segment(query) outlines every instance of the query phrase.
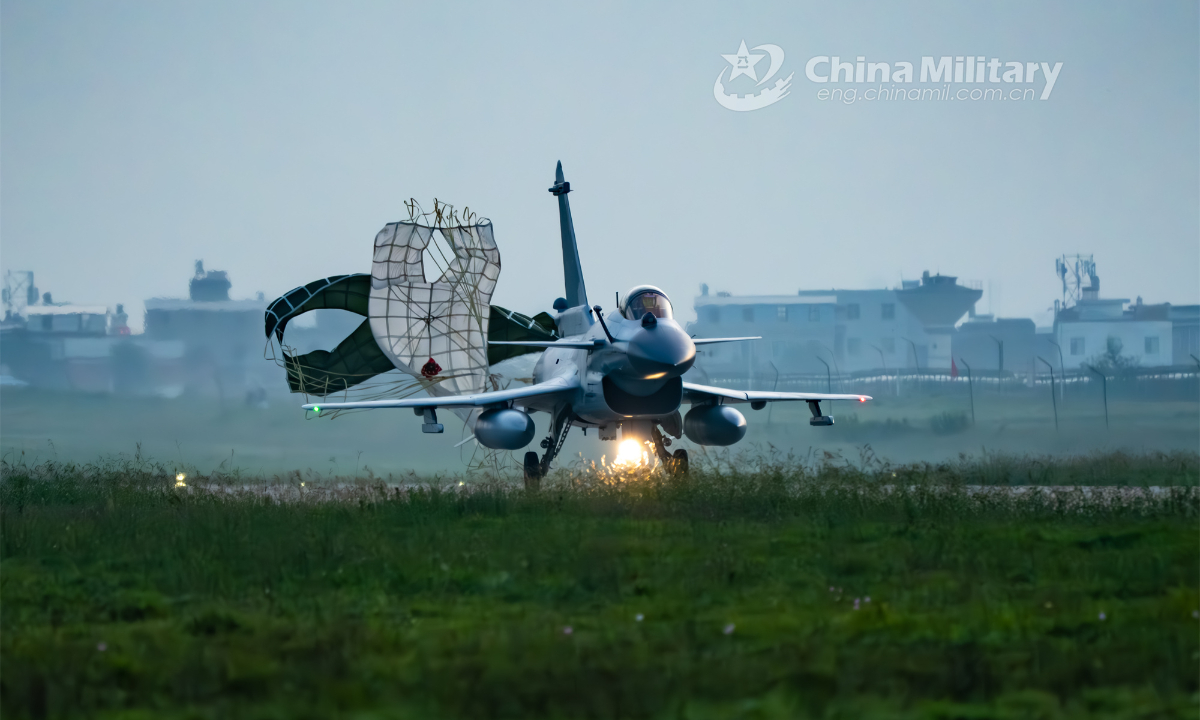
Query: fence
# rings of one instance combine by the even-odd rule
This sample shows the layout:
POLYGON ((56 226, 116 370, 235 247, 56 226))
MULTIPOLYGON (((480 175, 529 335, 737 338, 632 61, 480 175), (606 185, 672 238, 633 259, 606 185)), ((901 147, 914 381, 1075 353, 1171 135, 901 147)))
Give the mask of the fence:
MULTIPOLYGON (((912 395, 994 394, 1013 395, 1035 395, 1049 391, 1053 379, 1050 372, 1013 374, 992 371, 968 373, 964 370, 954 377, 948 370, 869 371, 846 374, 777 374, 770 371, 738 374, 715 372, 710 374, 697 367, 695 381, 731 389, 800 392, 860 393, 880 397, 901 397, 912 395)), ((1200 400, 1200 366, 1174 366, 1157 368, 1136 368, 1106 373, 1103 377, 1095 372, 1069 370, 1064 377, 1059 371, 1052 373, 1056 394, 1063 398, 1090 396, 1106 392, 1110 398, 1132 398, 1148 400, 1200 400)))

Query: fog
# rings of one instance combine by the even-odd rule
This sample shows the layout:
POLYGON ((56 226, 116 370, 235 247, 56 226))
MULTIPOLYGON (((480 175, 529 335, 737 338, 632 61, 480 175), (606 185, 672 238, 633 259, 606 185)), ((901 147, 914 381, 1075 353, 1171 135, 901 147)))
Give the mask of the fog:
MULTIPOLYGON (((1191 306, 1200 303, 1200 16, 1196 3, 970 3, 518 5, 276 2, 232 3, 40 2, 4 0, 0 13, 0 272, 31 271, 54 301, 125 308, 135 340, 143 330, 144 300, 187 297, 195 260, 228 273, 232 299, 273 298, 320 277, 371 271, 373 237, 386 223, 406 218, 410 197, 432 210, 434 198, 492 219, 504 266, 491 303, 533 316, 564 294, 557 208, 550 193, 556 160, 564 165, 589 299, 608 308, 615 293, 645 282, 665 289, 682 324, 693 320, 701 284, 736 295, 795 296, 799 290, 897 288, 927 272, 950 275, 983 292, 977 311, 1049 325, 1063 290, 1053 262, 1065 253, 1094 255, 1102 297, 1191 306), (894 94, 902 64, 913 64, 914 87, 947 93, 960 82, 924 83, 922 58, 985 58, 993 75, 965 88, 1018 90, 1019 100, 867 99, 866 90, 894 94), (791 91, 767 108, 735 113, 714 99, 714 77, 735 97, 756 93, 777 58, 791 91), (727 74, 742 43, 762 57, 753 78, 727 74), (890 82, 859 82, 853 75, 863 63, 887 64, 890 82)), ((89 461, 141 453, 181 467, 275 473, 301 467, 329 474, 461 472, 476 451, 452 417, 443 436, 422 435, 409 410, 305 420, 280 368, 264 360, 229 384, 210 368, 169 390, 121 387, 121 379, 5 388, 0 405, 6 459, 89 461)), ((989 389, 952 378, 871 378, 868 371, 789 380, 877 395, 867 407, 834 407, 835 428, 809 428, 803 404, 750 413, 747 440, 731 452, 939 461, 965 452, 1070 453, 1196 449, 1200 420, 1195 373, 1166 375, 1116 382, 1107 425, 1098 382, 1080 368, 1054 401, 1029 348, 1025 368, 989 389)), ((293 326, 299 352, 327 348, 362 320, 293 326)), ((591 461, 613 454, 598 439, 573 432, 562 457, 591 461)), ((263 340, 257 314, 240 356, 256 355, 263 340)), ((746 369, 745 386, 771 389, 758 367, 746 369)))
POLYGON ((929 270, 980 282, 986 291, 979 310, 1040 319, 1062 291, 1051 262, 1062 253, 1094 253, 1106 296, 1183 304, 1200 302, 1200 111, 1196 4, 1057 3, 763 4, 506 5, 361 3, 40 3, 9 0, 1 6, 0 270, 32 270, 57 301, 125 305, 136 332, 146 297, 183 297, 194 259, 229 272, 235 298, 277 294, 327 275, 369 271, 371 238, 387 222, 405 217, 403 200, 440 198, 493 219, 505 266, 493 302, 531 314, 548 308, 561 288, 555 207, 548 193, 556 159, 565 162, 589 292, 596 303, 640 282, 663 286, 687 320, 700 281, 733 293, 788 294, 798 289, 891 287, 929 270), (969 54, 1063 65, 1048 99, 1023 102, 821 102, 804 66, 814 55, 891 62, 969 54), (757 112, 730 112, 713 101, 712 81, 741 43, 779 45, 787 54, 781 74, 795 73, 790 96, 757 112))
MULTIPOLYGON (((297 471, 328 477, 393 477, 452 478, 484 467, 517 477, 522 451, 489 453, 472 442, 454 447, 471 434, 452 414, 440 413, 446 431, 441 435, 421 434, 421 419, 408 410, 360 411, 335 418, 305 416, 294 397, 274 397, 267 407, 249 406, 239 398, 220 401, 208 396, 172 399, 59 393, 27 388, 4 389, 0 397, 0 454, 10 463, 127 461, 139 457, 187 471, 276 475, 297 471)), ((1048 385, 1028 392, 1002 393, 976 386, 973 407, 965 386, 917 389, 906 383, 899 397, 878 386, 857 386, 876 395, 871 403, 836 402, 825 409, 837 419, 834 427, 810 427, 803 403, 781 403, 757 412, 742 404, 750 428, 745 440, 729 448, 700 447, 682 438, 671 447, 688 449, 694 464, 749 465, 771 457, 809 463, 952 462, 962 454, 976 457, 986 454, 1060 456, 1122 451, 1133 453, 1195 451, 1200 428, 1195 377, 1189 382, 1164 388, 1183 397, 1173 400, 1110 386, 1108 427, 1099 386, 1073 387, 1053 405, 1048 385)), ((593 429, 585 435, 573 429, 555 465, 556 469, 613 463, 618 443, 599 441, 593 429)), ((539 438, 549 431, 547 414, 535 414, 539 438)))

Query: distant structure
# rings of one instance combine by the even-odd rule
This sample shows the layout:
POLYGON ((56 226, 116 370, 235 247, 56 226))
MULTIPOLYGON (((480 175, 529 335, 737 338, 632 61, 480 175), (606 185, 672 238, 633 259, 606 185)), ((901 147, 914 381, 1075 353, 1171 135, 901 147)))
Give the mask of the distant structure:
POLYGON ((67 304, 44 304, 35 306, 27 306, 23 311, 26 329, 32 333, 48 333, 60 336, 73 336, 77 337, 94 336, 104 337, 108 331, 108 309, 103 305, 90 306, 67 304))
POLYGON ((144 337, 149 341, 177 343, 181 348, 182 376, 185 386, 171 392, 182 392, 186 389, 235 396, 264 383, 266 378, 259 378, 263 349, 262 336, 262 316, 267 304, 264 299, 230 300, 231 283, 225 271, 204 269, 203 261, 198 260, 188 286, 188 298, 152 298, 145 300, 144 337))
POLYGON ((1169 306, 1168 317, 1172 324, 1172 364, 1178 366, 1200 365, 1200 305, 1188 305, 1184 306, 1169 306))
POLYGON ((132 336, 123 304, 110 311, 106 306, 56 303, 47 291, 39 300, 32 273, 7 273, 5 280, 5 321, 0 353, 5 372, 33 386, 90 392, 129 392, 176 396, 188 390, 241 393, 248 384, 245 368, 262 366, 261 315, 266 304, 263 300, 235 301, 229 299, 230 282, 223 271, 205 271, 198 261, 187 300, 153 299, 146 301, 146 333, 132 336))
POLYGON ((931 341, 928 364, 922 367, 937 369, 951 367, 952 353, 952 339, 956 324, 965 315, 974 314, 974 306, 982 295, 982 289, 966 287, 957 283, 957 278, 940 274, 932 276, 926 271, 919 284, 915 281, 902 281, 902 288, 897 294, 905 305, 917 318, 931 341))
POLYGON ((189 295, 188 299, 152 298, 145 301, 145 334, 148 339, 184 341, 189 356, 221 365, 240 364, 252 356, 261 360, 262 348, 261 336, 262 316, 267 304, 262 300, 231 300, 229 294, 231 283, 225 271, 213 270, 205 271, 202 261, 196 261, 194 275, 189 282, 189 295))
POLYGON ((1098 298, 1099 288, 1099 279, 1096 273, 1096 266, 1092 255, 1084 255, 1080 254, 1070 255, 1065 254, 1055 261, 1056 272, 1062 283, 1062 296, 1061 301, 1056 301, 1056 309, 1072 306, 1083 300, 1094 300, 1098 298))
POLYGON ((1173 342, 1174 336, 1169 304, 1143 304, 1141 297, 1126 309, 1129 299, 1083 299, 1072 306, 1060 310, 1056 315, 1054 329, 1055 340, 1063 354, 1061 362, 1067 370, 1080 369, 1086 364, 1103 364, 1106 355, 1117 356, 1129 365, 1144 367, 1169 366, 1174 364, 1173 342))
POLYGON ((131 334, 131 330, 128 325, 128 314, 125 312, 123 304, 118 303, 114 312, 109 315, 108 322, 108 331, 110 335, 118 335, 125 336, 131 334))
POLYGON ((733 296, 728 293, 708 294, 706 284, 694 302, 698 320, 688 325, 688 332, 700 337, 759 335, 763 340, 706 347, 698 363, 707 371, 721 374, 739 372, 770 373, 772 364, 779 373, 825 373, 827 363, 839 374, 883 368, 950 369, 954 324, 973 309, 983 290, 959 284, 956 277, 924 272, 920 281, 903 281, 901 288, 870 290, 801 290, 795 295, 765 296, 733 296))
POLYGON ((196 260, 195 265, 195 274, 189 282, 189 296, 191 300, 202 302, 220 302, 229 300, 229 290, 231 285, 226 272, 213 270, 205 272, 202 260, 196 260))
POLYGON ((1076 254, 1057 257, 1054 270, 1062 286, 1062 296, 1054 302, 1054 327, 1039 329, 1029 318, 999 318, 974 312, 982 288, 963 285, 955 277, 925 272, 919 281, 902 281, 900 288, 868 290, 802 290, 790 296, 736 296, 723 292, 710 293, 706 283, 694 303, 698 319, 687 328, 698 337, 744 335, 763 337, 761 341, 704 347, 697 364, 704 371, 722 377, 804 374, 846 374, 880 371, 945 371, 955 367, 961 374, 969 365, 974 372, 1030 376, 1047 372, 1039 357, 1051 363, 1056 372, 1088 372, 1088 366, 1111 364, 1129 368, 1200 367, 1200 305, 1145 304, 1142 299, 1102 298, 1096 263, 1092 255, 1076 254))
POLYGON ((109 359, 112 349, 112 333, 117 333, 124 320, 114 327, 111 314, 106 306, 55 302, 50 292, 40 293, 34 282, 34 274, 29 271, 10 271, 5 273, 3 295, 4 317, 0 329, 0 375, 15 378, 23 383, 43 387, 99 392, 112 391, 113 383, 109 359))
POLYGON ((953 353, 960 371, 969 366, 973 371, 1012 374, 1026 374, 1035 371, 1036 355, 1054 351, 1041 347, 1046 344, 1044 338, 1039 338, 1034 320, 1026 318, 995 318, 992 314, 973 316, 957 327, 953 341, 953 353))
MULTIPOLYGON (((145 301, 145 328, 142 334, 132 334, 123 303, 111 311, 104 306, 54 302, 49 292, 39 295, 31 272, 6 272, 3 297, 5 315, 0 327, 0 375, 36 387, 100 393, 117 392, 175 397, 186 393, 215 394, 226 398, 259 397, 265 387, 276 388, 281 370, 264 362, 263 317, 267 302, 260 292, 255 299, 230 299, 231 281, 224 271, 208 270, 197 260, 186 298, 152 298, 145 301)), ((328 311, 334 314, 296 328, 293 337, 302 350, 331 347, 348 332, 344 327, 361 319, 337 317, 339 311, 328 311)))
POLYGON ((23 317, 25 308, 30 305, 35 305, 38 301, 39 292, 34 283, 34 274, 30 271, 6 271, 4 279, 4 284, 1 297, 3 306, 4 317, 3 322, 8 323, 16 322, 23 317))
POLYGON ((1063 305, 1056 304, 1053 338, 1061 367, 1066 370, 1086 370, 1088 365, 1117 364, 1130 367, 1161 367, 1187 363, 1174 349, 1175 337, 1189 343, 1188 327, 1195 328, 1195 312, 1189 313, 1186 306, 1172 310, 1171 304, 1144 304, 1140 296, 1132 305, 1128 298, 1103 298, 1099 297, 1100 281, 1091 255, 1065 256, 1056 261, 1056 271, 1064 283, 1063 305))

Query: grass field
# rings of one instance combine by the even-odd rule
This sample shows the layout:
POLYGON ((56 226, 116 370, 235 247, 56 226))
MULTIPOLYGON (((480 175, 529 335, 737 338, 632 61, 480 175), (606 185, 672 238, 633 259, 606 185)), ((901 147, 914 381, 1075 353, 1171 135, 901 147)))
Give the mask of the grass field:
POLYGON ((560 472, 540 494, 480 476, 460 488, 390 490, 373 478, 350 483, 327 495, 302 478, 193 477, 176 489, 171 469, 140 461, 118 466, 4 465, 0 494, 3 542, 0 548, 0 703, 5 717, 279 717, 1064 718, 1199 717, 1200 633, 1199 456, 1172 454, 1144 456, 1100 455, 1054 461, 996 456, 944 465, 812 464, 765 459, 741 474, 700 469, 681 482, 645 473, 560 472), (1154 484, 1164 490, 1118 498, 970 488, 963 483, 1006 485, 1032 480, 1049 485, 1154 484), (265 499, 256 484, 274 484, 289 501, 265 499))

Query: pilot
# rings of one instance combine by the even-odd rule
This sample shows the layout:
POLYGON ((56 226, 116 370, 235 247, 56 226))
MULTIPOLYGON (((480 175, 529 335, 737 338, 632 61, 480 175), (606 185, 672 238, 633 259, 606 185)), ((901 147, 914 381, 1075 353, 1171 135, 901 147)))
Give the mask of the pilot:
POLYGON ((633 288, 627 294, 622 309, 622 316, 630 320, 639 320, 648 312, 660 319, 669 319, 673 318, 671 303, 663 291, 653 286, 645 285, 633 288))

